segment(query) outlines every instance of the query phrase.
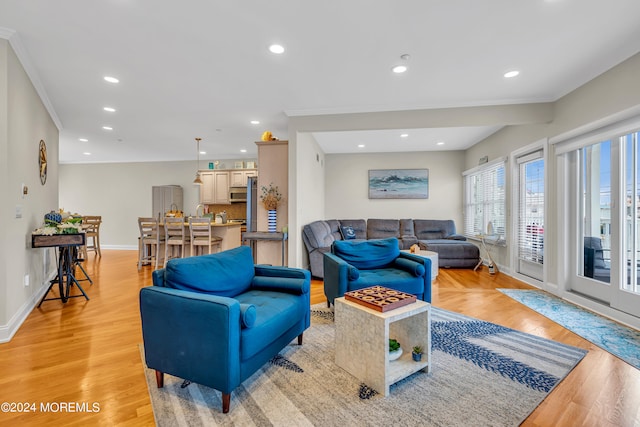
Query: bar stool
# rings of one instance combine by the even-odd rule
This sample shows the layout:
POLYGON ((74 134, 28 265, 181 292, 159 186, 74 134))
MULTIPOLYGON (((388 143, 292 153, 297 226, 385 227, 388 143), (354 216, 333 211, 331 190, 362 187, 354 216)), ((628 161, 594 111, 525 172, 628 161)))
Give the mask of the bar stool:
POLYGON ((100 258, 101 256, 99 233, 100 226, 102 221, 101 216, 83 216, 82 221, 83 230, 85 231, 85 246, 84 248, 85 258, 88 250, 93 250, 100 258), (92 240, 90 245, 89 238, 93 239, 92 240))
POLYGON ((175 218, 167 217, 164 222, 165 240, 165 255, 164 264, 165 268, 169 259, 174 258, 184 258, 186 255, 185 251, 187 243, 189 245, 190 238, 185 229, 186 229, 183 218, 175 218), (179 255, 175 255, 177 251, 179 255))
POLYGON ((222 238, 212 235, 211 217, 203 217, 201 218, 189 218, 190 242, 190 248, 192 256, 203 254, 206 247, 207 251, 206 254, 211 254, 214 247, 219 251, 222 238))
POLYGON ((138 217, 138 223, 140 232, 139 241, 139 247, 138 270, 140 270, 143 264, 147 264, 155 263, 155 269, 158 268, 159 257, 161 245, 164 241, 159 231, 159 224, 157 219, 152 217, 138 217))

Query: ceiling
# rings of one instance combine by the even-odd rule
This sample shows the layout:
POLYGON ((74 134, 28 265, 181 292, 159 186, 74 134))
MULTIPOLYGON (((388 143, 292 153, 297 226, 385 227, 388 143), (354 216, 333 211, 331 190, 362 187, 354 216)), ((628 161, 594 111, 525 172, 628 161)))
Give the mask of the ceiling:
MULTIPOLYGON (((200 137, 205 159, 236 159, 256 157, 256 141, 266 129, 281 139, 288 138, 288 117, 553 101, 640 51, 640 0, 404 0, 399 2, 326 0, 321 2, 263 1, 256 0, 234 1, 105 0, 96 2, 81 0, 1 0, 0 5, 0 34, 9 39, 45 98, 60 127, 60 163, 193 160, 196 154, 195 137, 200 137), (285 46, 285 53, 276 56, 267 50, 273 42, 285 46), (404 74, 393 74, 390 68, 401 63, 409 68, 404 74), (503 78, 504 72, 517 69, 521 75, 511 79, 503 78), (103 80, 107 74, 121 80, 116 85, 103 80), (115 108, 115 112, 103 111, 104 106, 115 108)), ((316 133, 315 137, 326 153, 408 151, 465 149, 500 128, 501 126, 316 133)))

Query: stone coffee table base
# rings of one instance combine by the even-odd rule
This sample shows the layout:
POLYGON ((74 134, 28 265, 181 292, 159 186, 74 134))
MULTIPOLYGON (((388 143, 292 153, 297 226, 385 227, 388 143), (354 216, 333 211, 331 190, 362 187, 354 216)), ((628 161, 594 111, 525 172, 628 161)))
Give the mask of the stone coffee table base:
POLYGON ((342 298, 335 299, 335 323, 336 327, 335 342, 336 349, 335 353, 336 364, 380 393, 387 397, 391 385, 408 376, 421 370, 427 372, 431 371, 431 347, 429 338, 431 333, 430 304, 420 300, 408 305, 385 312, 379 312, 342 298), (397 339, 403 349, 402 357, 394 361, 389 361, 388 346, 389 338, 397 339), (421 346, 424 351, 421 362, 413 362, 411 353, 414 346, 421 346))

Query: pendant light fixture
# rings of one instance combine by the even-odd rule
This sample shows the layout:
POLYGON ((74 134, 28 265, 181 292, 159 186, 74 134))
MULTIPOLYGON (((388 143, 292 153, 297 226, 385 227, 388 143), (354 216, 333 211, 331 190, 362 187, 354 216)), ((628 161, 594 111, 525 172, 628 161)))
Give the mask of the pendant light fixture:
POLYGON ((203 183, 200 176, 199 169, 199 158, 200 150, 199 146, 201 139, 202 138, 196 137, 195 139, 197 143, 197 152, 196 173, 196 177, 193 182, 193 184, 200 185, 203 183))

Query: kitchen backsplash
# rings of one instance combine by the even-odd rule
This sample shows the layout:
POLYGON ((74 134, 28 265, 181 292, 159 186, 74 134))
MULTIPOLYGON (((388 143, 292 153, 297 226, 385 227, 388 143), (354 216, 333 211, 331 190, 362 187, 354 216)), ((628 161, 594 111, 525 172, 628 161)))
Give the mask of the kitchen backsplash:
POLYGON ((213 214, 221 212, 226 211, 228 219, 246 219, 246 203, 234 203, 232 204, 212 204, 208 205, 208 211, 213 214))

